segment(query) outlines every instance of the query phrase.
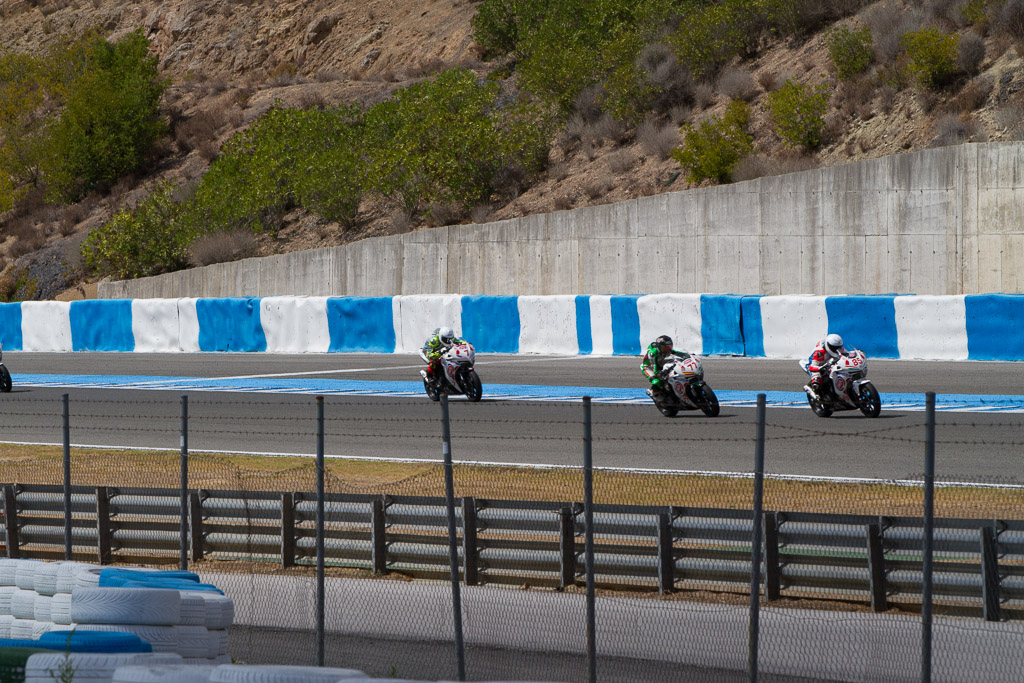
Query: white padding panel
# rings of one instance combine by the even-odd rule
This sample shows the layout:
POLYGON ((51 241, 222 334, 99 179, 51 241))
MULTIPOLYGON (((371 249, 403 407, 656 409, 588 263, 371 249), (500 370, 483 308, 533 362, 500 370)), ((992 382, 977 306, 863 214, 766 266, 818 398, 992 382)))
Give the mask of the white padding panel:
POLYGON ((571 295, 563 296, 520 296, 517 300, 520 322, 519 352, 576 355, 579 351, 576 327, 576 297, 571 295))
POLYGON ((673 339, 674 348, 697 354, 703 354, 701 328, 701 298, 699 294, 660 294, 639 297, 637 304, 640 326, 640 337, 641 349, 644 349, 660 335, 667 334, 673 339))
POLYGON ((451 326, 456 334, 461 336, 461 295, 412 295, 393 298, 393 309, 397 312, 395 316, 396 352, 417 353, 436 327, 451 326))
POLYGON ((187 353, 200 353, 199 338, 199 324, 196 306, 197 298, 182 298, 177 300, 178 320, 178 342, 181 351, 187 353))
POLYGON ((262 298, 260 302, 260 319, 267 343, 266 351, 270 353, 326 353, 330 346, 330 337, 327 314, 327 297, 274 296, 262 298))
POLYGON ((593 355, 613 355, 613 338, 610 296, 602 295, 593 295, 589 297, 591 321, 592 351, 593 355))
POLYGON ((131 301, 132 329, 135 343, 134 352, 151 353, 180 352, 181 348, 179 341, 178 299, 136 299, 131 301))
POLYGON ((824 297, 798 296, 775 296, 760 298, 764 348, 765 356, 769 358, 805 358, 809 356, 816 345, 828 332, 828 321, 824 297))
POLYGON ((966 360, 968 356, 965 298, 961 296, 898 296, 894 298, 895 316, 900 359, 925 359, 966 360))
POLYGON ((68 352, 73 351, 70 316, 70 302, 52 301, 29 301, 21 303, 23 347, 23 351, 50 352, 68 352))

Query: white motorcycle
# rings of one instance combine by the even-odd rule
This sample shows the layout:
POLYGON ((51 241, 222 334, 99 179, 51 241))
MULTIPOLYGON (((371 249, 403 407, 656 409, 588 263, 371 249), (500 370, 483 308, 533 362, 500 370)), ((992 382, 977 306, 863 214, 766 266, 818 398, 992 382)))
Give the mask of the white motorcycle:
MULTIPOLYGON (((829 372, 830 384, 820 395, 808 384, 803 387, 809 404, 814 413, 820 417, 829 417, 835 411, 859 409, 866 417, 877 417, 881 409, 880 395, 867 377, 867 363, 865 355, 860 351, 855 349, 833 360, 829 372)), ((808 359, 799 362, 803 370, 810 375, 808 359)))
MULTIPOLYGON (((481 381, 474 368, 475 360, 475 352, 473 346, 467 342, 462 342, 451 347, 441 356, 440 365, 443 372, 443 378, 431 378, 424 369, 420 371, 427 396, 434 401, 438 401, 441 393, 450 394, 464 394, 470 402, 480 401, 482 394, 482 386, 481 381)), ((422 348, 419 356, 426 362, 430 362, 422 348)))
POLYGON ((663 380, 663 387, 660 391, 649 388, 646 393, 665 417, 673 417, 681 410, 701 410, 707 417, 717 417, 721 410, 715 393, 704 381, 704 373, 700 358, 692 354, 687 356, 671 355, 663 362, 661 376, 663 380))

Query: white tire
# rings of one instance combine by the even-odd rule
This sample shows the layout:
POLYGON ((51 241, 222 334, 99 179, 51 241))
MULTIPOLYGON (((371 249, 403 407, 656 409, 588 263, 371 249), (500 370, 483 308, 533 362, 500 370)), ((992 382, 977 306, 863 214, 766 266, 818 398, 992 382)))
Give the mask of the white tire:
POLYGON ((33 618, 37 621, 52 622, 52 606, 53 598, 50 596, 40 595, 38 593, 33 606, 33 618))
POLYGON ((183 658, 185 664, 192 665, 200 665, 215 666, 227 664, 231 664, 231 658, 227 654, 223 655, 218 655, 217 657, 209 658, 183 658))
POLYGON ((34 619, 34 607, 35 601, 38 595, 34 590, 25 590, 20 588, 15 590, 11 598, 11 614, 18 619, 34 619))
POLYGON ((229 637, 227 629, 209 629, 209 637, 213 645, 211 652, 208 656, 211 657, 227 655, 229 651, 229 637))
POLYGON ((29 640, 33 639, 33 635, 37 622, 33 619, 22 619, 16 618, 11 622, 10 633, 11 639, 29 640))
POLYGON ((46 563, 35 560, 19 560, 16 568, 15 581, 15 585, 24 590, 30 590, 34 591, 35 574, 39 567, 46 563))
POLYGON ((0 586, 15 586, 16 576, 16 572, 19 560, 15 559, 2 558, 0 561, 0 586))
POLYGON ((0 615, 0 637, 5 639, 10 638, 10 634, 11 626, 14 620, 14 617, 10 615, 0 615))
POLYGON ((366 674, 358 670, 322 667, 276 666, 225 665, 216 668, 210 678, 210 683, 315 683, 321 681, 336 683, 341 680, 354 679, 367 679, 366 674))
POLYGON ((180 598, 177 590, 167 589, 125 588, 75 588, 72 594, 71 615, 73 621, 82 624, 121 624, 170 626, 180 624, 180 598))
POLYGON ((60 673, 68 664, 74 671, 74 682, 110 681, 117 668, 130 664, 153 665, 181 665, 182 661, 179 656, 170 654, 130 653, 121 654, 113 653, 55 653, 38 653, 31 656, 26 663, 25 674, 25 683, 52 683, 56 680, 60 680, 60 673))
POLYGON ((71 612, 71 607, 72 597, 70 593, 59 593, 54 595, 50 604, 51 616, 51 621, 59 625, 68 625, 72 623, 71 612))
POLYGON ((57 574, 62 563, 52 562, 43 562, 35 569, 33 589, 41 595, 48 596, 53 596, 57 591, 57 574))
POLYGON ((79 565, 74 569, 72 593, 74 588, 87 587, 98 587, 101 572, 103 568, 95 565, 79 565))
POLYGON ((181 591, 181 595, 200 596, 206 603, 206 615, 205 626, 210 629, 225 629, 232 625, 234 617, 234 605, 232 600, 226 596, 217 593, 205 591, 181 591))
POLYGON ((142 665, 134 664, 118 667, 112 678, 111 683, 207 683, 214 668, 212 664, 191 665, 186 658, 184 666, 172 666, 142 665))
POLYGON ((12 585, 4 585, 0 587, 0 615, 11 615, 11 603, 13 595, 18 589, 12 585))
POLYGON ((36 620, 33 624, 32 631, 32 639, 37 640, 44 634, 51 630, 55 630, 55 623, 48 621, 40 621, 36 620))
POLYGON ((178 653, 177 635, 174 626, 162 625, 103 624, 83 624, 79 623, 76 628, 77 631, 98 631, 132 633, 151 645, 154 653, 178 653))
POLYGON ((212 640, 209 631, 205 626, 185 625, 178 625, 173 627, 176 633, 177 645, 177 652, 184 658, 205 658, 217 654, 216 649, 217 643, 212 640))
POLYGON ((192 592, 180 592, 181 610, 181 625, 196 626, 205 626, 207 621, 207 613, 206 600, 192 592))

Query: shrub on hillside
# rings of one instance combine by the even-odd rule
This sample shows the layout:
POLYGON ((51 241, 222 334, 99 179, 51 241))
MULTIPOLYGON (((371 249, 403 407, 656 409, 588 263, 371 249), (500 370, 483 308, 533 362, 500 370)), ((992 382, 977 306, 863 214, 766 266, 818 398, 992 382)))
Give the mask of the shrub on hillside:
POLYGON ((82 245, 82 254, 85 264, 101 275, 124 279, 143 277, 184 268, 188 259, 187 247, 195 235, 192 228, 181 221, 183 207, 175 201, 173 188, 168 182, 154 186, 151 195, 133 211, 121 210, 107 223, 92 230, 82 245))
POLYGON ((750 102, 758 95, 758 87, 753 75, 749 70, 741 67, 725 67, 718 78, 718 90, 731 99, 739 99, 750 102))
POLYGON ((957 72, 957 61, 959 38, 956 34, 948 34, 935 27, 929 27, 919 31, 907 33, 901 42, 909 58, 909 69, 922 88, 936 90, 949 83, 957 72))
POLYGON ((1019 39, 1024 38, 1024 0, 1007 0, 1003 6, 1000 15, 999 25, 1002 29, 1015 38, 1019 39))
POLYGON ((873 49, 871 31, 866 27, 854 30, 842 27, 828 32, 825 37, 829 55, 837 74, 841 78, 849 78, 865 71, 871 64, 873 57, 873 49))
POLYGON ((680 139, 679 128, 671 124, 663 124, 652 118, 647 118, 639 125, 636 132, 636 138, 645 152, 652 157, 659 160, 667 159, 674 148, 678 146, 680 139))
POLYGON ((729 182, 738 161, 752 150, 752 138, 747 131, 750 113, 748 105, 740 100, 730 103, 723 115, 709 118, 697 126, 686 125, 681 129, 685 136, 683 146, 673 151, 672 156, 687 172, 688 181, 698 183, 708 179, 718 182, 729 182))
POLYGON ((813 87, 790 80, 768 96, 769 115, 775 126, 777 132, 784 141, 791 146, 809 150, 817 148, 822 143, 822 134, 825 124, 825 114, 829 98, 827 85, 823 83, 813 87))
POLYGON ((188 258, 191 265, 198 267, 227 262, 256 256, 258 252, 258 244, 253 233, 247 230, 238 230, 230 232, 216 232, 200 236, 193 241, 188 249, 188 258))
POLYGON ((961 71, 970 76, 977 74, 981 63, 984 59, 986 54, 985 40, 973 33, 967 33, 960 37, 957 55, 957 68, 961 71))
POLYGON ((101 183, 112 183, 121 175, 140 167, 155 141, 166 132, 159 113, 159 102, 166 85, 159 77, 156 58, 149 54, 149 42, 139 29, 112 44, 96 36, 80 48, 86 53, 86 68, 76 75, 66 89, 62 114, 49 132, 42 161, 43 175, 49 199, 73 202, 101 183))

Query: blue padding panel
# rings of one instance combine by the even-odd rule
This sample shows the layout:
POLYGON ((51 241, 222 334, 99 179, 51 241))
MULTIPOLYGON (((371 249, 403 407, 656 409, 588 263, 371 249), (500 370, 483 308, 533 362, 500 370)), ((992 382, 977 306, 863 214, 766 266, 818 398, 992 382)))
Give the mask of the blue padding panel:
POLYGON ((196 307, 199 326, 199 342, 200 350, 206 352, 220 351, 245 352, 266 350, 266 340, 260 321, 260 298, 211 298, 197 300, 196 307))
POLYGON ((327 312, 330 337, 329 352, 349 352, 356 351, 393 353, 396 345, 394 327, 392 297, 339 297, 327 299, 327 312))
POLYGON ((1024 360, 1024 295, 1014 295, 995 294, 991 295, 969 295, 965 297, 966 326, 967 330, 968 356, 970 360, 1024 360))
POLYGON ((462 337, 471 343, 478 352, 518 353, 519 348, 520 322, 517 297, 495 296, 466 296, 461 299, 462 310, 461 315, 462 337))
POLYGON ((136 634, 116 632, 59 630, 45 633, 36 642, 37 647, 81 653, 145 653, 152 652, 152 647, 150 643, 142 641, 136 634))
POLYGON ((20 350, 23 348, 22 325, 22 315, 21 304, 20 303, 0 303, 0 342, 4 349, 13 350, 20 350))
POLYGON ((744 296, 741 300, 741 324, 744 349, 744 355, 751 357, 765 357, 763 338, 763 332, 760 301, 761 296, 744 296))
POLYGON ((591 354, 593 351, 593 344, 591 323, 590 302, 589 296, 575 296, 576 322, 576 328, 578 348, 578 354, 591 354))
POLYGON ((742 297, 734 295, 701 295, 701 329, 703 354, 744 355, 743 331, 741 327, 741 307, 742 297))
POLYGON ((632 296, 610 296, 610 308, 612 321, 613 353, 617 355, 639 355, 642 351, 640 340, 640 326, 637 302, 639 295, 632 296))
POLYGON ((132 325, 131 300, 85 300, 71 302, 69 315, 72 338, 72 347, 74 351, 116 351, 127 352, 134 351, 135 346, 132 325))
POLYGON ((825 298, 825 302, 828 319, 828 332, 842 335, 846 349, 858 348, 870 358, 899 358, 898 336, 895 318, 894 296, 838 296, 825 298))

